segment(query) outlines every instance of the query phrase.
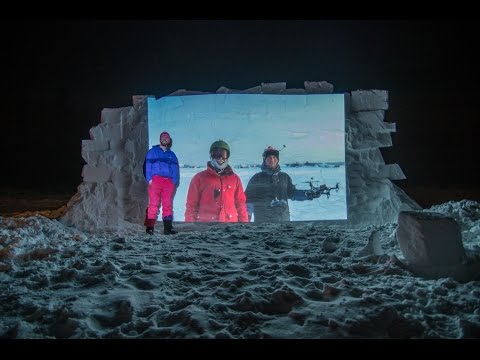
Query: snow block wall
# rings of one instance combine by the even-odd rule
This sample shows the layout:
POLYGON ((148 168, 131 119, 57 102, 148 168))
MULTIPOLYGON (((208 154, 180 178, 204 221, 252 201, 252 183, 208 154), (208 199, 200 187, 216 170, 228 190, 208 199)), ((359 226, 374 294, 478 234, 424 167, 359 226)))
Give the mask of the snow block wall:
MULTIPOLYGON (((147 96, 133 96, 133 106, 115 109, 103 109, 100 124, 90 129, 90 140, 82 140, 82 156, 86 163, 82 171, 83 182, 79 186, 76 193, 67 205, 67 211, 60 221, 66 225, 75 227, 81 230, 94 232, 98 229, 117 229, 128 223, 143 224, 148 199, 146 182, 143 175, 142 168, 145 155, 148 150, 147 96)), ((392 146, 391 132, 395 132, 395 124, 383 122, 385 113, 388 108, 388 92, 380 90, 358 90, 346 94, 346 148, 348 221, 350 225, 366 224, 379 224, 396 221, 399 212, 403 210, 417 210, 422 209, 390 180, 406 179, 398 164, 385 164, 379 148, 392 146)), ((286 89, 286 83, 271 83, 244 90, 236 90, 220 87, 216 93, 310 94, 333 93, 333 86, 327 82, 304 82, 305 89, 286 89)), ((203 94, 197 91, 178 90, 171 95, 184 95, 203 94)))
POLYGON ((388 109, 388 92, 383 90, 357 90, 346 94, 346 154, 348 219, 350 224, 379 224, 397 221, 398 213, 403 210, 421 210, 420 206, 390 180, 402 180, 406 178, 398 164, 385 164, 380 148, 391 147, 392 143, 391 133, 396 131, 395 123, 388 123, 384 121, 385 113, 388 109))
POLYGON ((127 222, 143 224, 148 200, 147 186, 143 173, 143 160, 148 149, 147 105, 146 100, 148 96, 133 96, 133 106, 114 109, 106 109, 102 111, 100 124, 90 129, 90 140, 83 140, 81 150, 82 156, 86 163, 82 171, 83 182, 77 187, 77 192, 70 200, 67 205, 67 211, 60 221, 66 225, 75 227, 81 230, 94 232, 98 229, 117 229, 127 222))

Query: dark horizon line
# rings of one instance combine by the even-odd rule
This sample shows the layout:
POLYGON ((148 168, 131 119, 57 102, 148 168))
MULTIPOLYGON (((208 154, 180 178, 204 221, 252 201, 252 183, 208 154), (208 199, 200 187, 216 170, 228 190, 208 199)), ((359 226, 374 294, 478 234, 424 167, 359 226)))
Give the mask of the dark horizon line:
MULTIPOLYGON (((280 166, 289 167, 295 167, 306 166, 323 168, 338 167, 346 164, 344 161, 326 162, 313 162, 308 161, 304 162, 285 163, 280 166), (322 165, 333 165, 331 166, 320 166, 322 165)), ((257 163, 253 164, 252 162, 248 164, 242 164, 230 165, 231 167, 236 168, 245 168, 260 167, 263 165, 257 163)), ((200 165, 182 164, 179 168, 202 168, 206 166, 204 164, 200 165)))

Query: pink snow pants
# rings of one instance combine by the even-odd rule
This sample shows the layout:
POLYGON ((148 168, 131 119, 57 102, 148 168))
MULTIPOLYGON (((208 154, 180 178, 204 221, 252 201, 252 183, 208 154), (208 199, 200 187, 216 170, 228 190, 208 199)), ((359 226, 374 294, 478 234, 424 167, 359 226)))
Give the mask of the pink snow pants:
POLYGON ((149 202, 147 210, 147 218, 156 220, 158 215, 160 205, 162 208, 162 219, 168 219, 173 220, 173 200, 175 192, 175 186, 171 178, 163 177, 157 175, 153 175, 152 182, 148 187, 149 202))

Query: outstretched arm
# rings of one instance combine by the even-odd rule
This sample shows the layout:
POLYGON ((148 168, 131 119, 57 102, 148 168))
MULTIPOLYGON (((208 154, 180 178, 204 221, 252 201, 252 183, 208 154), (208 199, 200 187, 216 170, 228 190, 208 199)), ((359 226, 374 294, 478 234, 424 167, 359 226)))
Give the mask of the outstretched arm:
POLYGON ((295 201, 300 201, 311 200, 314 198, 308 195, 310 190, 300 190, 296 189, 295 188, 293 197, 291 199, 295 201))
POLYGON ((299 201, 312 200, 313 198, 309 192, 309 190, 302 190, 296 189, 295 184, 294 186, 290 177, 287 180, 288 192, 289 198, 294 201, 299 201))

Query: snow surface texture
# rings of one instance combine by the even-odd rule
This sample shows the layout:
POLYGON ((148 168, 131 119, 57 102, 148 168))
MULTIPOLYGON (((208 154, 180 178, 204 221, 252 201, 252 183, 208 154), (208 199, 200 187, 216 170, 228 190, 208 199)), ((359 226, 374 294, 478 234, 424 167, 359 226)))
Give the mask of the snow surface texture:
MULTIPOLYGON (((397 223, 353 227, 315 222, 305 223, 264 224, 254 227, 248 224, 176 224, 180 232, 174 236, 146 235, 142 224, 131 224, 120 230, 86 233, 39 215, 30 217, 0 218, 0 338, 199 338, 204 339, 229 338, 480 338, 480 284, 479 277, 458 281, 450 277, 431 279, 416 276, 405 266, 396 236, 397 223)), ((439 205, 423 211, 439 213, 455 219, 459 226, 467 255, 478 260, 480 253, 480 202, 463 200, 439 205)))
MULTIPOLYGON (((90 140, 82 140, 82 156, 87 163, 82 170, 83 181, 67 205, 67 213, 60 219, 63 224, 85 231, 93 232, 106 229, 115 230, 132 224, 143 224, 148 199, 146 182, 142 172, 143 159, 148 149, 146 96, 133 96, 133 106, 121 108, 103 110, 100 124, 90 129, 90 140)), ((395 124, 384 122, 385 112, 388 108, 388 92, 383 90, 358 90, 346 94, 346 150, 348 223, 352 225, 371 224, 382 224, 395 221, 400 210, 418 210, 422 208, 390 180, 406 179, 398 164, 385 164, 379 148, 393 146, 390 133, 395 132, 395 124)), ((324 81, 320 82, 305 82, 305 89, 286 89, 286 83, 265 84, 246 90, 232 90, 221 86, 216 93, 308 94, 333 93, 333 85, 324 81)), ((202 92, 179 90, 171 95, 187 95, 202 94, 202 92)))

